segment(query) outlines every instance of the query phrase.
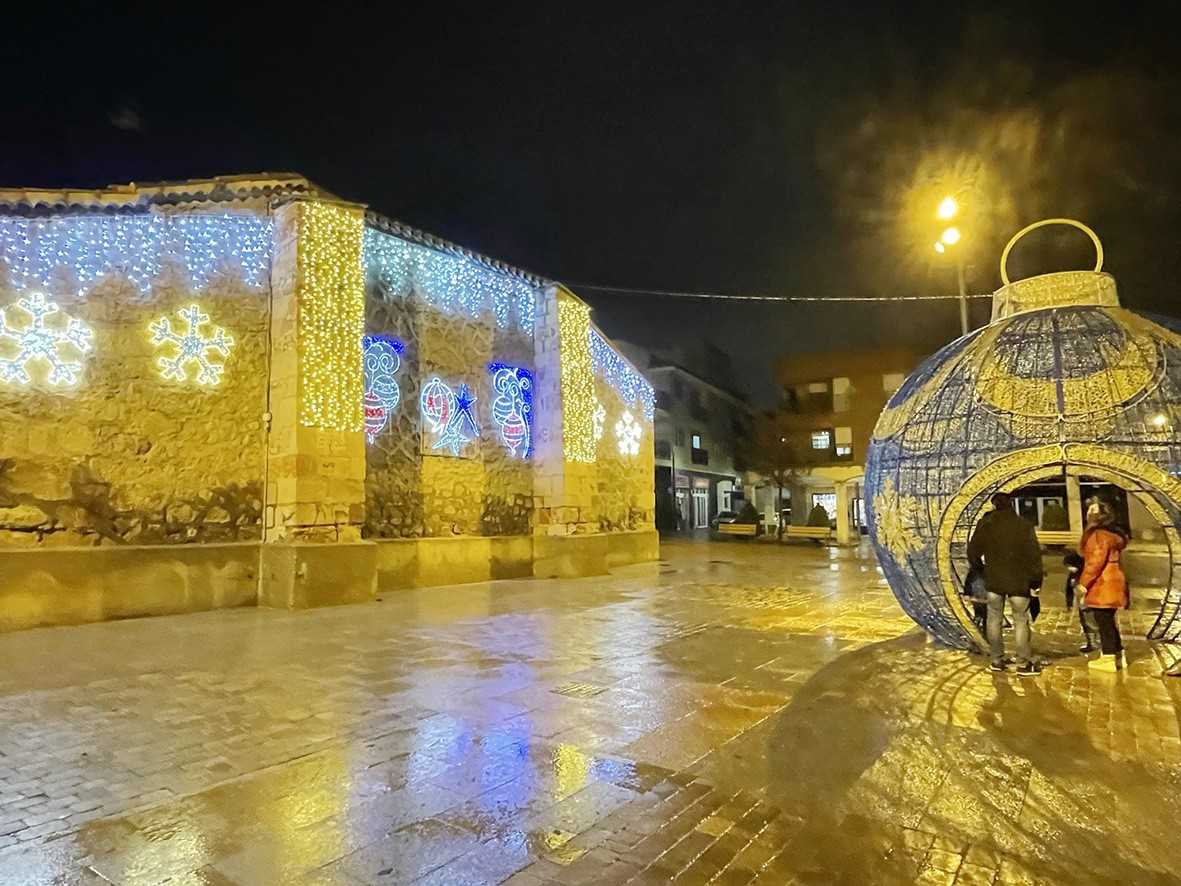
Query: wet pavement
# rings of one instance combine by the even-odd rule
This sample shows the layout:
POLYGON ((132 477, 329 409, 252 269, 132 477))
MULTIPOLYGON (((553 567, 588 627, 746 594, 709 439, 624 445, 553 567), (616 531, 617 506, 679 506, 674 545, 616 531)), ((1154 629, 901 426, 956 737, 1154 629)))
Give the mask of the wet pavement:
POLYGON ((1051 663, 1037 680, 990 673, 983 659, 932 647, 901 613, 865 551, 677 541, 664 546, 665 561, 580 581, 513 581, 392 593, 372 605, 297 613, 248 609, 0 635, 0 884, 437 884, 712 883, 1177 884, 1181 863, 1181 680, 1160 680, 1160 653, 1136 641, 1124 675, 1090 674, 1079 656, 1068 617, 1047 601, 1040 642, 1051 663))

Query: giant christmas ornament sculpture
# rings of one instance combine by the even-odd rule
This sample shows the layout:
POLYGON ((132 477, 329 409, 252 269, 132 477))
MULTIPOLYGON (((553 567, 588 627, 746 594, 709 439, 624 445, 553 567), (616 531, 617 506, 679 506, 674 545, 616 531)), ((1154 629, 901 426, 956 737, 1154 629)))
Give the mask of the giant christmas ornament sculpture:
POLYGON ((1001 260, 1002 287, 994 294, 992 323, 949 344, 922 364, 893 395, 878 422, 867 454, 866 495, 870 535, 883 571, 902 608, 937 640, 959 648, 984 644, 960 595, 966 570, 965 546, 992 493, 1070 474, 1116 483, 1137 497, 1164 528, 1171 555, 1170 584, 1149 638, 1174 640, 1181 636, 1181 442, 1181 322, 1147 317, 1121 308, 1114 278, 1101 272, 1103 255, 1099 240, 1089 228, 1073 220, 1052 219, 1024 228, 1007 246, 1001 260), (1010 283, 1006 267, 1009 250, 1026 233, 1045 224, 1069 224, 1091 236, 1098 254, 1095 270, 1052 273, 1010 283))

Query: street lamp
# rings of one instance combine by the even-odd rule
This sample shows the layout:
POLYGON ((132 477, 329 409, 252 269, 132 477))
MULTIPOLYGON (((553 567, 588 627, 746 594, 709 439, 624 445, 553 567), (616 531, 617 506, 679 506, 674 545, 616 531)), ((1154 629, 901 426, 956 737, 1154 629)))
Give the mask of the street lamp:
MULTIPOLYGON (((956 255, 960 310, 961 332, 965 336, 969 331, 967 302, 962 254, 957 250, 956 255)), ((934 245, 935 251, 939 254, 945 254, 949 247, 954 247, 961 241, 962 235, 958 227, 950 226, 944 230, 934 245)), ((959 207, 955 199, 948 195, 940 203, 937 209, 937 217, 943 220, 949 220, 957 214, 959 207)))

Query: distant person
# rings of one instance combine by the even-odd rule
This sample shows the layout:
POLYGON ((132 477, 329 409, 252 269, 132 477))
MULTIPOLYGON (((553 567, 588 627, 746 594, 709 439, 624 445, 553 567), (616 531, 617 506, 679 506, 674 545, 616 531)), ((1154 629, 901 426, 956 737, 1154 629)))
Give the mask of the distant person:
POLYGON ((1089 514, 1086 529, 1080 542, 1079 551, 1085 562, 1079 576, 1077 590, 1084 595, 1086 608, 1093 616, 1098 629, 1102 655, 1089 664, 1096 671, 1114 672, 1124 667, 1123 645, 1116 618, 1117 609, 1130 607, 1130 598, 1127 581, 1120 564, 1122 552, 1127 544, 1127 537, 1115 524, 1112 508, 1101 502, 1098 508, 1089 514))
POLYGON ((987 592, 988 604, 986 632, 990 648, 992 671, 1002 672, 1006 670, 1002 632, 1006 599, 1012 612, 1019 676, 1036 676, 1042 670, 1032 656, 1032 624, 1030 609, 1031 598, 1041 586, 1044 574, 1040 549, 1034 525, 1013 510, 1011 495, 997 492, 992 498, 993 511, 985 514, 976 527, 969 541, 967 552, 969 563, 975 569, 982 571, 987 592))
POLYGON ((1098 514, 1104 505, 1098 497, 1092 496, 1087 503, 1087 507, 1084 519, 1086 524, 1089 524, 1093 517, 1098 514))
POLYGON ((821 504, 818 503, 813 506, 808 518, 808 526, 813 527, 829 527, 831 524, 831 518, 828 512, 821 504))

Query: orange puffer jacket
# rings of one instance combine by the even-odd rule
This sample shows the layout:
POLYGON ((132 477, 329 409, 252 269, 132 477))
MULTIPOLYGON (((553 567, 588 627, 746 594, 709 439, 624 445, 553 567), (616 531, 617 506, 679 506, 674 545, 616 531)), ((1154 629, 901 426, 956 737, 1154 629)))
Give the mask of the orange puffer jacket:
POLYGON ((1080 543, 1079 552, 1085 562, 1078 579, 1078 584, 1086 587, 1085 605, 1089 608, 1104 609, 1126 608, 1129 600, 1127 581, 1120 565, 1121 553, 1127 543, 1122 535, 1103 528, 1087 530, 1080 543))

